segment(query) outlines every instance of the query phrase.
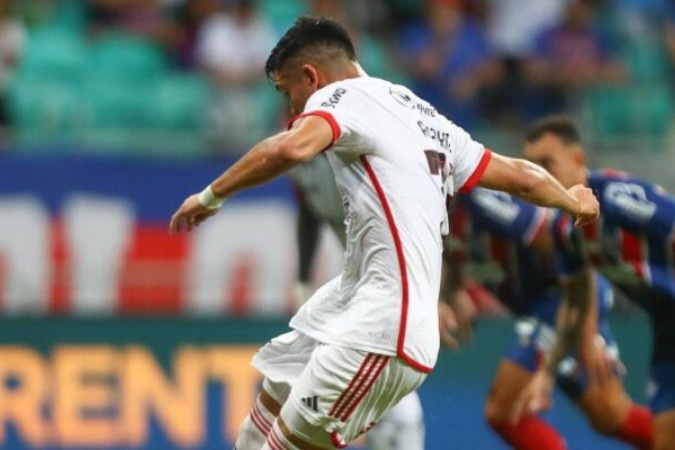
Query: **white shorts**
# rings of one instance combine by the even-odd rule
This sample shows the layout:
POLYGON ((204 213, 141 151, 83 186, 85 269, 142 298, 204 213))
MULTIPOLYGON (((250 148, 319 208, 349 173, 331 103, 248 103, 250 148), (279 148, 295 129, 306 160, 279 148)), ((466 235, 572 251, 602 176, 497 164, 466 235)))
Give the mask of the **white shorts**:
POLYGON ((286 424, 295 435, 322 448, 341 448, 374 426, 380 417, 421 384, 426 379, 427 374, 414 369, 398 358, 320 343, 296 330, 275 338, 262 347, 253 359, 253 364, 265 377, 264 387, 273 398, 283 405, 280 414, 286 424))

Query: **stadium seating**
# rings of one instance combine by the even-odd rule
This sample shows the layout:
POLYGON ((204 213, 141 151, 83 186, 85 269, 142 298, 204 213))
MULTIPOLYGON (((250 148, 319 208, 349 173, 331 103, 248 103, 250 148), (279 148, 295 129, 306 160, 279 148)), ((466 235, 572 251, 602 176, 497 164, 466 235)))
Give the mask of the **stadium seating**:
POLYGON ((75 139, 81 130, 85 120, 84 106, 79 84, 53 80, 45 76, 33 75, 26 75, 17 78, 11 86, 9 92, 9 106, 16 125, 15 136, 23 143, 38 143, 42 141, 66 140, 75 139))
POLYGON ((38 74, 56 81, 72 81, 81 77, 84 73, 88 51, 86 43, 79 33, 64 28, 53 26, 48 26, 34 30, 31 34, 19 68, 19 77, 25 76, 30 78, 38 74))
POLYGON ((87 72, 99 77, 107 76, 112 80, 117 82, 146 83, 165 72, 168 64, 165 56, 160 48, 148 40, 129 34, 118 32, 111 32, 103 35, 93 41, 88 59, 87 72))
POLYGON ((153 106, 150 116, 150 126, 167 129, 177 129, 189 131, 197 131, 205 124, 204 115, 209 92, 209 88, 204 78, 196 73, 167 73, 156 82, 153 94, 153 106))

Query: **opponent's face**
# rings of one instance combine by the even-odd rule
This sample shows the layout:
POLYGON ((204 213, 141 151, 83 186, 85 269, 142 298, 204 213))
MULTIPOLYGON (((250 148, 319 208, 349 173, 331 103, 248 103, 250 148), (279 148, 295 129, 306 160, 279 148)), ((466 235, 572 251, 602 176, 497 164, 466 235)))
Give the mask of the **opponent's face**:
POLYGON ((525 158, 536 164, 544 168, 567 188, 583 182, 586 169, 584 156, 579 145, 575 144, 566 144, 559 137, 552 133, 546 133, 537 140, 532 142, 527 142, 524 149, 524 154, 525 158))
POLYGON ((272 78, 276 89, 283 94, 288 103, 289 112, 292 117, 302 113, 310 96, 319 89, 319 77, 315 67, 309 65, 305 65, 301 67, 286 68, 274 73, 272 78))

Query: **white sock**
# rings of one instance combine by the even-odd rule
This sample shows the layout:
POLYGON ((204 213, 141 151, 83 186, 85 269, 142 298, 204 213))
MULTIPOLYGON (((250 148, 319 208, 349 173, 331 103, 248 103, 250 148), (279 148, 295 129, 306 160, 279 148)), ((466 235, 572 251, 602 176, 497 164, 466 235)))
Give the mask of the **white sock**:
POLYGON ((405 397, 382 417, 376 426, 366 434, 369 447, 373 450, 424 450, 424 429, 422 409, 417 393, 414 391, 405 397))
POLYGON ((251 411, 242 424, 235 445, 235 450, 260 450, 264 444, 271 429, 275 418, 273 414, 268 411, 260 401, 258 396, 251 411))

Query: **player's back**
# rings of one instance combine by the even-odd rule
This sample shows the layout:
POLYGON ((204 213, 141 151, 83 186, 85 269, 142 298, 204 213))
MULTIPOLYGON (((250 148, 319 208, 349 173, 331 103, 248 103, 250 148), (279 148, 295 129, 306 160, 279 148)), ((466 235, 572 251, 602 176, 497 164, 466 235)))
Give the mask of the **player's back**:
POLYGON ((673 260, 674 249, 673 232, 675 225, 675 199, 658 186, 618 171, 602 170, 590 173, 589 184, 597 193, 602 213, 599 222, 583 227, 583 235, 592 261, 607 278, 631 296, 651 307, 650 303, 658 301, 652 299, 664 294, 675 299, 675 282, 673 260))
POLYGON ((468 182, 475 183, 470 178, 487 164, 490 155, 465 132, 438 113, 434 108, 405 88, 379 79, 363 77, 334 83, 315 93, 308 102, 305 114, 321 115, 331 122, 336 139, 328 154, 339 187, 347 204, 347 246, 344 270, 339 284, 332 289, 339 292, 336 299, 322 301, 313 308, 312 320, 322 322, 327 335, 343 337, 337 342, 352 343, 358 339, 370 349, 380 351, 395 349, 398 355, 426 366, 435 362, 438 345, 438 331, 428 325, 436 320, 436 305, 440 282, 442 235, 448 230, 446 198, 468 182), (343 316, 338 320, 329 319, 336 311, 343 316))
POLYGON ((488 287, 515 315, 544 315, 549 322, 553 322, 555 310, 539 301, 560 292, 553 256, 531 248, 530 244, 539 227, 543 226, 547 213, 546 209, 535 206, 504 193, 481 188, 477 188, 467 195, 460 195, 452 212, 452 235, 463 244, 462 258, 467 261, 463 266, 463 273, 488 287))

